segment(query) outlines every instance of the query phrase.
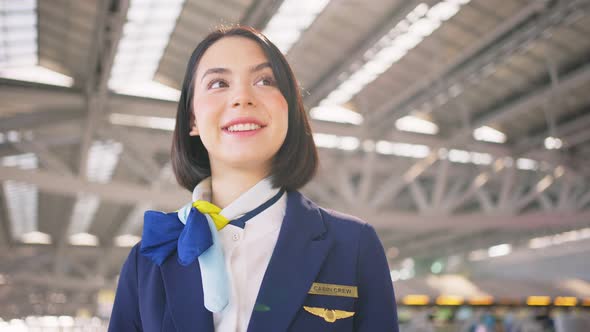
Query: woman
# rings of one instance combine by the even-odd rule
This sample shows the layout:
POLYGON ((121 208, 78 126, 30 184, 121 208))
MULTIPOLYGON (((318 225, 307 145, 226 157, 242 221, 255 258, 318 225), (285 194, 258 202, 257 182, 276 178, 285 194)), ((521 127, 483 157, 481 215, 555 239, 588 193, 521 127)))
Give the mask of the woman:
POLYGON ((146 212, 142 242, 133 248, 122 269, 110 323, 110 331, 397 331, 397 316, 393 289, 383 249, 373 228, 360 220, 320 208, 296 191, 312 179, 317 167, 318 157, 297 83, 289 66, 281 52, 259 32, 247 27, 236 27, 211 33, 195 48, 187 67, 177 114, 172 151, 173 168, 179 184, 193 193, 193 201, 174 213, 146 212))

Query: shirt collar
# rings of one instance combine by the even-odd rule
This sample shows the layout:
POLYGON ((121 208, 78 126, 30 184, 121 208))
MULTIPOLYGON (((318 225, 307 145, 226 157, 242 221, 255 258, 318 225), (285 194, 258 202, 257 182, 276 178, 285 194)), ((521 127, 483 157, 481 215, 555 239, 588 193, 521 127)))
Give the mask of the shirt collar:
MULTIPOLYGON (((236 218, 254 209, 265 202, 279 192, 280 188, 273 188, 271 178, 271 176, 263 179, 241 195, 221 211, 220 214, 231 220, 236 218)), ((192 201, 201 200, 211 201, 211 177, 207 177, 200 182, 193 190, 192 201)))

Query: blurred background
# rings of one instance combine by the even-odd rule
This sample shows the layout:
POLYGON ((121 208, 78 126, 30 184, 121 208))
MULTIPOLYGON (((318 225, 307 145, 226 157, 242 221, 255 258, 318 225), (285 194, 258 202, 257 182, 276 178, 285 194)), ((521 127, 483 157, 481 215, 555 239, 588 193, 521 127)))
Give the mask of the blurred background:
POLYGON ((171 171, 169 153, 177 100, 187 61, 195 45, 217 25, 241 23, 261 29, 287 56, 302 87, 321 158, 321 172, 302 192, 323 206, 359 216, 375 226, 387 253, 396 293, 402 331, 590 331, 590 1, 574 0, 305 0, 103 0, 0 0, 0 331, 104 331, 108 322, 119 270, 130 249, 141 237, 143 211, 150 209, 174 211, 191 199, 177 184, 171 171))

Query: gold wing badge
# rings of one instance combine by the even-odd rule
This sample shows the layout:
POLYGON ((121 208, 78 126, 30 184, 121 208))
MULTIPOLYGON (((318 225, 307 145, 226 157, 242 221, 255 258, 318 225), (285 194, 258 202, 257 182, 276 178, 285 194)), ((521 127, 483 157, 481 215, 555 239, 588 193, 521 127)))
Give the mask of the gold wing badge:
POLYGON ((345 311, 339 310, 335 310, 323 308, 316 307, 302 306, 306 311, 312 314, 322 318, 327 322, 332 323, 339 319, 347 318, 353 316, 354 312, 345 311))

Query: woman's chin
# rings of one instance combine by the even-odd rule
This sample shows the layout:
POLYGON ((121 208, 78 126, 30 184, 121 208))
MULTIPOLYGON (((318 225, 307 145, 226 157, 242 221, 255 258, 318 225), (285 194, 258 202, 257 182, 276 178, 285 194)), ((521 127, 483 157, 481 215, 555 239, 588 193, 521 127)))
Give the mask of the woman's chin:
POLYGON ((244 154, 239 155, 233 155, 230 157, 223 160, 224 164, 225 164, 233 168, 244 169, 250 169, 258 171, 262 169, 266 169, 270 168, 271 158, 266 158, 258 155, 244 154))

